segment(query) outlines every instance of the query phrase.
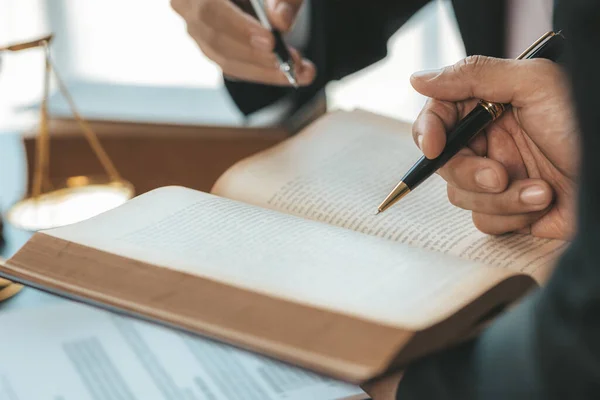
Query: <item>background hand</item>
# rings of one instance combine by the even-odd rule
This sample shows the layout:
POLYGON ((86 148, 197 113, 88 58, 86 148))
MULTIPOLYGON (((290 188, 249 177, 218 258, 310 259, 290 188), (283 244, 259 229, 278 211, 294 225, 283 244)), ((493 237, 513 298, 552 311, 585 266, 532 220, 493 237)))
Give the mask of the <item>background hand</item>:
POLYGON ((413 137, 427 158, 434 158, 439 155, 445 144, 447 131, 474 107, 478 99, 512 104, 512 108, 492 124, 438 172, 448 182, 448 197, 454 205, 472 211, 474 224, 484 233, 499 234, 513 231, 526 232, 539 237, 569 239, 575 230, 574 206, 576 198, 575 182, 579 159, 578 136, 568 90, 560 66, 547 60, 504 60, 475 56, 438 71, 427 71, 415 74, 411 78, 412 86, 420 93, 431 98, 413 125, 413 137))
MULTIPOLYGON (((290 85, 280 70, 273 52, 274 38, 270 31, 263 27, 256 18, 241 9, 250 9, 249 0, 238 0, 239 6, 228 0, 171 0, 171 7, 183 17, 187 24, 187 30, 206 56, 220 66, 226 76, 247 81, 277 85, 290 85)), ((266 0, 267 11, 273 26, 283 32, 289 31, 292 27, 297 14, 302 4, 302 0, 266 0)), ((316 73, 314 65, 310 61, 303 59, 297 50, 290 49, 296 65, 296 73, 299 85, 308 85, 313 81, 316 73)))

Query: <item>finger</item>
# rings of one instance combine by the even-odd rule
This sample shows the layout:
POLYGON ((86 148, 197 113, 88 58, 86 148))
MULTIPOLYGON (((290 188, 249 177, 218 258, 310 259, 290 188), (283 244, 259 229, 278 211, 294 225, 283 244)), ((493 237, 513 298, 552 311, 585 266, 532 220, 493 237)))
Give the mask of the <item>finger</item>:
POLYGON ((445 145, 447 132, 457 121, 458 118, 456 106, 452 103, 439 101, 434 99, 429 99, 417 118, 412 128, 414 141, 428 159, 435 158, 441 153, 445 145))
POLYGON ((488 145, 488 152, 487 157, 495 160, 501 163, 507 171, 509 176, 512 180, 524 179, 528 177, 528 173, 520 151, 513 137, 506 130, 500 129, 496 129, 493 125, 488 131, 487 137, 488 145))
POLYGON ((274 46, 274 39, 272 34, 252 17, 245 13, 231 2, 224 0, 207 0, 195 2, 196 8, 188 3, 183 4, 179 1, 172 0, 172 7, 185 17, 187 24, 187 30, 208 57, 220 64, 219 60, 214 59, 219 57, 224 60, 234 58, 244 61, 258 62, 263 65, 270 64, 275 57, 272 53, 274 46))
POLYGON ((438 174, 450 185, 458 189, 469 192, 480 193, 499 193, 504 191, 508 184, 509 179, 507 171, 502 164, 495 160, 490 159, 477 156, 469 149, 463 149, 461 152, 447 162, 446 165, 438 170, 438 174))
POLYGON ((518 214, 523 214, 542 210, 548 207, 551 203, 553 199, 553 192, 549 184, 542 180, 536 179, 526 179, 513 182, 506 190, 500 193, 477 193, 461 189, 454 186, 448 185, 447 190, 448 198, 451 203, 457 207, 483 214, 508 216, 518 214))
POLYGON ((236 40, 243 43, 260 40, 272 40, 272 33, 260 23, 257 18, 245 12, 238 6, 228 0, 204 0, 199 3, 194 16, 197 22, 211 27, 219 35, 226 34, 236 40))
MULTIPOLYGON (((289 82, 283 73, 277 67, 273 66, 273 68, 258 67, 253 65, 234 61, 227 63, 227 69, 223 69, 225 75, 235 78, 247 81, 283 86, 290 86, 289 82)), ((313 82, 316 75, 316 70, 314 64, 304 59, 300 62, 295 64, 296 78, 300 86, 306 86, 313 82)))
POLYGON ((171 8, 177 13, 182 16, 186 16, 186 12, 189 8, 190 0, 171 0, 170 3, 171 8))
POLYGON ((267 0, 267 13, 273 27, 283 32, 287 32, 290 31, 295 21, 303 2, 302 0, 267 0))
POLYGON ((477 156, 483 157, 487 156, 488 143, 486 133, 487 132, 483 131, 470 141, 469 146, 477 156))
POLYGON ((252 43, 251 45, 237 41, 224 34, 220 35, 214 32, 212 28, 205 25, 193 25, 188 27, 189 34, 193 37, 204 54, 223 68, 226 63, 234 60, 240 62, 248 63, 264 67, 275 68, 276 58, 268 44, 260 43, 252 43))
POLYGON ((434 99, 429 99, 417 118, 413 126, 413 138, 426 157, 431 158, 437 157, 442 151, 445 145, 447 135, 454 127, 460 118, 464 117, 467 113, 471 111, 477 102, 473 100, 455 103, 442 101, 434 99))
POLYGON ((560 68, 553 63, 545 59, 525 60, 515 60, 499 59, 481 56, 470 56, 451 66, 435 71, 424 71, 416 73, 411 76, 411 83, 418 92, 426 96, 446 101, 458 101, 473 98, 479 98, 494 102, 509 103, 519 107, 531 102, 539 93, 539 88, 543 88, 548 81, 554 78, 560 79, 560 68))
POLYGON ((540 211, 523 214, 506 216, 496 215, 491 215, 473 212, 472 216, 473 222, 477 229, 484 233, 492 235, 498 235, 513 232, 526 233, 530 232, 529 227, 543 216, 548 210, 542 210, 540 211))
POLYGON ((301 64, 303 59, 302 55, 300 53, 297 49, 290 47, 289 48, 290 56, 291 56, 294 63, 295 64, 301 64))
POLYGON ((316 68, 314 64, 309 60, 303 58, 299 51, 294 48, 290 47, 289 51, 294 63, 294 66, 298 66, 295 73, 303 75, 304 79, 309 79, 304 81, 304 84, 309 84, 313 81, 316 76, 316 68))

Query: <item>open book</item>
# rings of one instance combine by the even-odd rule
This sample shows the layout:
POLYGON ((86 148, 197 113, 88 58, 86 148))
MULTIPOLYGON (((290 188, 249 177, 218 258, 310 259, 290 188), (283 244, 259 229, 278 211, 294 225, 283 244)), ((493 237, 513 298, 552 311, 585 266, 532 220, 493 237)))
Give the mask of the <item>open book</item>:
POLYGON ((435 176, 385 213, 375 216, 377 205, 420 154, 412 142, 407 124, 359 111, 330 113, 293 138, 232 167, 219 180, 210 194, 179 187, 162 188, 142 195, 116 209, 80 223, 35 234, 25 246, 0 269, 0 275, 39 288, 202 335, 354 383, 364 382, 431 352, 468 338, 505 306, 518 299, 546 278, 565 243, 522 235, 487 236, 474 229, 469 213, 449 205, 443 181, 435 176))

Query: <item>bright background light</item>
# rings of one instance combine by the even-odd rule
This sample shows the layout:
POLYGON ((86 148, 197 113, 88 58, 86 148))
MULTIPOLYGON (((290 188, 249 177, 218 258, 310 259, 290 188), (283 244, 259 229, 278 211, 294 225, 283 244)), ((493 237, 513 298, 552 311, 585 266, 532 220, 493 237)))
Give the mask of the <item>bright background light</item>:
MULTIPOLYGON (((221 75, 217 66, 204 57, 186 31, 184 22, 171 8, 168 0, 2 0, 0 4, 0 42, 5 43, 35 37, 51 31, 57 35, 52 48, 55 61, 67 81, 85 81, 112 84, 137 85, 157 87, 183 87, 224 91, 221 75)), ((417 70, 450 64, 462 57, 464 53, 449 2, 437 0, 431 3, 422 10, 393 37, 389 44, 390 55, 383 61, 341 81, 331 83, 327 89, 330 108, 350 109, 359 107, 402 119, 414 119, 424 101, 410 86, 408 79, 411 73, 417 70)), ((42 73, 42 56, 39 50, 5 56, 3 70, 0 74, 0 124, 15 123, 14 110, 16 106, 38 102, 41 93, 42 73)))

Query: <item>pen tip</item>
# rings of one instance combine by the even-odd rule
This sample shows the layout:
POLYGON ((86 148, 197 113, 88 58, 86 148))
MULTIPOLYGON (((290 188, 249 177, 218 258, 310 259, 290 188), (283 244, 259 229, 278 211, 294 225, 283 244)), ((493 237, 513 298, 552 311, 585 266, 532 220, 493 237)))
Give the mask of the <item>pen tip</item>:
POLYGON ((293 69, 289 71, 289 79, 288 79, 291 85, 296 89, 300 88, 299 87, 297 77, 293 69))
POLYGON ((377 213, 376 211, 375 215, 379 215, 381 212, 381 210, 377 210, 377 213))
POLYGON ((293 63, 285 62, 284 62, 280 64, 280 69, 287 79, 290 85, 296 89, 300 88, 299 87, 298 81, 295 72, 293 63))
POLYGON ((410 192, 410 188, 405 183, 401 181, 388 195, 384 200, 378 207, 378 214, 386 210, 410 192))

